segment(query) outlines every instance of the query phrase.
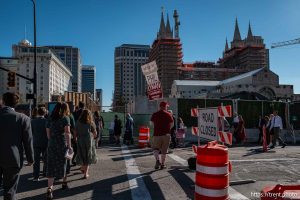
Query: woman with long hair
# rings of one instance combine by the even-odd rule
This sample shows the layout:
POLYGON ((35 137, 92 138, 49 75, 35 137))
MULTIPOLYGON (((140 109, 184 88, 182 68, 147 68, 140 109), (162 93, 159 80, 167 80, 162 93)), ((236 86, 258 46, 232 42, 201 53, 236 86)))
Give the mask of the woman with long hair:
POLYGON ((102 133, 104 126, 103 119, 101 115, 100 117, 100 113, 99 111, 95 111, 94 114, 94 120, 96 128, 97 136, 96 142, 95 142, 96 147, 99 147, 101 145, 102 141, 102 133))
POLYGON ((47 199, 53 199, 53 188, 54 178, 60 179, 63 178, 62 189, 68 189, 67 181, 66 170, 67 161, 65 157, 66 150, 72 151, 71 143, 70 124, 69 118, 68 116, 70 112, 69 108, 67 103, 58 102, 55 107, 47 123, 47 127, 48 147, 47 152, 48 156, 47 161, 47 173, 48 180, 47 199))
POLYGON ((95 145, 95 139, 97 136, 95 123, 93 121, 93 116, 90 110, 84 109, 81 114, 78 121, 77 120, 75 131, 75 135, 77 142, 77 156, 76 160, 78 164, 82 166, 81 169, 84 174, 84 178, 87 179, 89 176, 89 165, 94 164, 97 162, 96 150, 95 145))

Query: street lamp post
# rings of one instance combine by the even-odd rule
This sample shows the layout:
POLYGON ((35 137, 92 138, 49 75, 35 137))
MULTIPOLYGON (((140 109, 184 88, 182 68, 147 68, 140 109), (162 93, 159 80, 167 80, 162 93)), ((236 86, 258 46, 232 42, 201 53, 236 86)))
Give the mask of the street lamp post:
POLYGON ((34 69, 32 82, 33 84, 33 96, 34 94, 33 101, 33 108, 36 108, 37 106, 37 71, 36 67, 37 59, 37 55, 36 38, 36 0, 31 0, 33 4, 34 12, 34 69))

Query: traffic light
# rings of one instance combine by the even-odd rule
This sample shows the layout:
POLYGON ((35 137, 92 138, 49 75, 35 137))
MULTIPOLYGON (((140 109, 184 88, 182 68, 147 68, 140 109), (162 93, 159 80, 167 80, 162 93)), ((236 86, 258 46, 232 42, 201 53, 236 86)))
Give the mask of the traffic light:
POLYGON ((8 87, 15 87, 16 83, 16 73, 11 71, 9 73, 8 71, 8 76, 7 80, 8 82, 7 83, 8 87))

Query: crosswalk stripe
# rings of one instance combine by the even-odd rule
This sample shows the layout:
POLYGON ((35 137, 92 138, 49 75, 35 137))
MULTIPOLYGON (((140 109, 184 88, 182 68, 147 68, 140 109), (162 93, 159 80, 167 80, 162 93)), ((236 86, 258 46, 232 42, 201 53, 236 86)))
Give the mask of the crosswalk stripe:
MULTIPOLYGON (((229 187, 229 195, 231 200, 248 200, 250 199, 240 193, 236 191, 236 190, 231 187, 229 187)), ((177 162, 184 166, 188 166, 188 165, 187 161, 182 158, 178 156, 173 153, 174 154, 168 154, 168 156, 177 162)))
POLYGON ((237 191, 233 188, 231 187, 229 187, 229 191, 228 191, 230 195, 230 200, 249 200, 249 198, 248 198, 237 191))
POLYGON ((127 176, 129 181, 129 184, 131 191, 132 200, 141 200, 139 199, 148 200, 152 200, 152 199, 148 190, 143 180, 143 177, 142 177, 134 158, 132 156, 130 151, 127 146, 122 146, 122 154, 127 156, 123 156, 125 163, 127 172, 127 176))

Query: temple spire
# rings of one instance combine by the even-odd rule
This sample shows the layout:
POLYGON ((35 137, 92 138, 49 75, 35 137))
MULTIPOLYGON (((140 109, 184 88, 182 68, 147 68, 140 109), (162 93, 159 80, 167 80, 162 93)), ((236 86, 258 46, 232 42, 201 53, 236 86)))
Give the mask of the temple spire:
POLYGON ((169 20, 169 16, 167 13, 167 17, 166 32, 166 37, 171 38, 173 38, 170 24, 169 20))
POLYGON ((228 44, 227 37, 226 38, 225 51, 225 52, 229 50, 228 44))
POLYGON ((164 15, 163 6, 162 8, 161 19, 160 26, 158 34, 158 39, 166 37, 165 36, 166 31, 165 28, 164 15))
POLYGON ((240 41, 241 39, 240 31, 239 30, 237 17, 235 23, 235 28, 233 41, 240 41))
POLYGON ((253 36, 251 28, 250 20, 249 23, 248 32, 247 39, 251 39, 253 36))

